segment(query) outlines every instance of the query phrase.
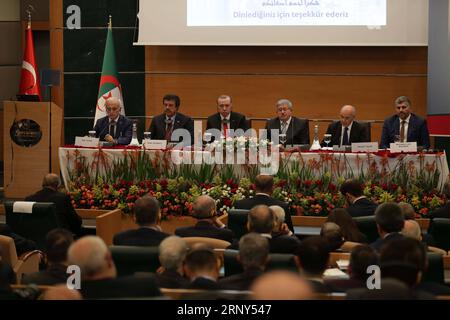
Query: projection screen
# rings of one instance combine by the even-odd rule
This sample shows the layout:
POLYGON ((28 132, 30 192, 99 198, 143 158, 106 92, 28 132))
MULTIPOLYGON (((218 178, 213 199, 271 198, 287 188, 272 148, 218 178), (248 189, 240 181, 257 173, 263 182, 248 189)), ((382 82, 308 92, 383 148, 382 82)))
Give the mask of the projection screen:
POLYGON ((140 0, 138 17, 139 21, 139 35, 137 45, 233 45, 264 46, 314 46, 318 45, 371 46, 426 46, 428 31, 428 0, 140 0))

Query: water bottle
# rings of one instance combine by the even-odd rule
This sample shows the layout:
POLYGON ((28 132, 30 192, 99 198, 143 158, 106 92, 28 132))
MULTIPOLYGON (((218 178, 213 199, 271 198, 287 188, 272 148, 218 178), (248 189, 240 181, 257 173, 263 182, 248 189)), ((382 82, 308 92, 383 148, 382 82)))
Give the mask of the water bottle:
POLYGON ((132 125, 132 139, 129 145, 130 146, 139 146, 140 144, 137 138, 137 125, 138 124, 134 123, 132 125))
POLYGON ((313 142, 311 146, 310 150, 320 150, 321 148, 320 142, 319 139, 319 130, 318 125, 315 125, 314 128, 314 137, 313 142))

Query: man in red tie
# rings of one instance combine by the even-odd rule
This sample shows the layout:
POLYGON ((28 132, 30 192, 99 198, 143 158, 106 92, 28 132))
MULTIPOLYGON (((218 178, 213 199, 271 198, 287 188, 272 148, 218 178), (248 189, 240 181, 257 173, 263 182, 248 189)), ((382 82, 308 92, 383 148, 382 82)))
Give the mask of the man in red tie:
POLYGON ((247 121, 245 116, 239 113, 232 111, 232 98, 227 95, 220 95, 217 100, 217 113, 208 117, 206 130, 211 129, 219 129, 224 137, 231 137, 236 136, 243 135, 246 130, 249 129, 249 125, 247 121), (237 132, 235 132, 239 129, 242 129, 237 132), (233 132, 229 131, 233 129, 233 132))

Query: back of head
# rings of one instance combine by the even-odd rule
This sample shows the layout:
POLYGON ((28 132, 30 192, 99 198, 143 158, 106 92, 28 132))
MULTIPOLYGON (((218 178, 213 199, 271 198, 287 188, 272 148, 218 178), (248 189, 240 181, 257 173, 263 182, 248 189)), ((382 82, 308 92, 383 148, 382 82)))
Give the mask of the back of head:
POLYGON ((339 249, 345 241, 341 229, 336 223, 331 222, 327 222, 322 225, 320 236, 322 237, 328 242, 330 251, 335 251, 339 249))
POLYGON ((257 205, 251 209, 248 215, 248 225, 249 231, 259 233, 271 233, 273 229, 274 225, 274 216, 272 211, 265 205, 257 205))
POLYGON ((85 236, 74 242, 70 247, 68 251, 68 261, 69 265, 76 265, 80 268, 81 274, 83 279, 87 279, 116 278, 116 270, 109 251, 108 248, 102 239, 96 236, 85 236))
POLYGON ((383 278, 388 277, 397 279, 402 281, 411 287, 418 283, 422 274, 426 270, 427 257, 425 247, 420 241, 410 238, 404 237, 387 242, 381 247, 380 256, 380 260, 381 274, 383 278))
POLYGON ((156 224, 159 222, 160 209, 160 205, 157 199, 151 196, 147 195, 136 200, 135 203, 134 212, 137 224, 141 226, 156 224))
POLYGON ((421 241, 422 239, 421 230, 420 226, 417 221, 413 220, 407 220, 404 222, 404 226, 401 232, 405 237, 407 237, 421 241))
POLYGON ((239 242, 239 260, 245 270, 252 268, 264 269, 266 264, 268 260, 269 252, 269 244, 267 238, 263 237, 256 233, 249 233, 241 238, 239 242))
POLYGON ((297 252, 297 256, 300 264, 301 269, 306 273, 311 276, 321 276, 327 267, 329 258, 329 249, 328 242, 320 236, 311 236, 302 241, 298 248, 297 252))
POLYGON ((331 211, 327 218, 327 222, 334 222, 340 227, 345 240, 348 241, 358 242, 362 241, 360 232, 355 222, 350 215, 346 209, 342 208, 336 208, 331 211))
POLYGON ((415 211, 412 205, 408 203, 404 202, 403 202, 398 203, 398 204, 404 216, 404 219, 407 220, 411 220, 415 219, 415 211))
POLYGON ((340 192, 344 195, 348 193, 354 197, 358 197, 363 195, 363 189, 362 185, 358 180, 354 179, 351 179, 347 180, 342 184, 340 188, 340 192))
POLYGON ((252 291, 252 298, 256 300, 302 300, 311 299, 313 294, 312 290, 309 284, 297 274, 290 272, 281 270, 266 273, 256 279, 253 284, 250 290, 252 291))
POLYGON ((387 202, 378 206, 375 212, 375 219, 378 226, 386 233, 399 232, 403 229, 404 221, 404 217, 402 212, 400 208, 397 203, 391 202, 387 202))
POLYGON ((64 229, 54 229, 49 232, 46 236, 46 255, 49 262, 53 264, 60 263, 65 263, 67 260, 67 252, 70 246, 74 240, 71 232, 64 229))
POLYGON ((163 267, 167 270, 175 271, 181 267, 186 257, 188 251, 188 247, 186 241, 179 237, 175 236, 171 236, 166 238, 160 243, 159 248, 159 259, 162 267, 163 267))
POLYGON ((61 183, 59 176, 53 173, 49 173, 44 176, 42 183, 42 187, 50 187, 52 188, 57 189, 61 183))
POLYGON ((362 281, 366 281, 370 274, 367 273, 367 268, 372 265, 378 265, 378 254, 374 249, 367 245, 359 245, 354 248, 351 252, 349 266, 349 273, 351 274, 351 278, 356 279, 362 281))
POLYGON ((211 217, 215 214, 216 208, 216 204, 214 200, 214 199, 207 195, 202 195, 197 198, 194 202, 193 207, 193 215, 198 219, 206 219, 211 217))
POLYGON ((188 253, 185 259, 185 265, 186 274, 191 278, 204 274, 215 273, 218 269, 218 261, 214 252, 210 247, 203 245, 198 245, 200 246, 193 247, 188 253))
POLYGON ((284 223, 285 219, 285 212, 283 208, 279 206, 275 205, 268 207, 273 211, 274 215, 274 221, 276 226, 278 227, 282 225, 284 223))
POLYGON ((75 289, 70 289, 65 285, 57 285, 49 288, 45 291, 42 297, 42 300, 82 300, 82 297, 79 291, 75 289))
POLYGON ((273 180, 273 176, 269 175, 257 175, 255 179, 255 187, 257 192, 261 192, 271 194, 272 192, 274 182, 273 180))

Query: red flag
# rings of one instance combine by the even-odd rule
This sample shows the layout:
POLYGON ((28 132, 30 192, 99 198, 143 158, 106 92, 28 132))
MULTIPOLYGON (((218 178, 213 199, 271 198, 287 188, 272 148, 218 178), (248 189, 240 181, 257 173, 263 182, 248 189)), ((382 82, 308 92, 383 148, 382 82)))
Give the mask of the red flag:
POLYGON ((42 100, 40 88, 39 77, 37 68, 35 60, 34 47, 31 26, 29 23, 26 32, 26 39, 25 48, 22 67, 19 94, 24 95, 37 95, 40 101, 42 100))

